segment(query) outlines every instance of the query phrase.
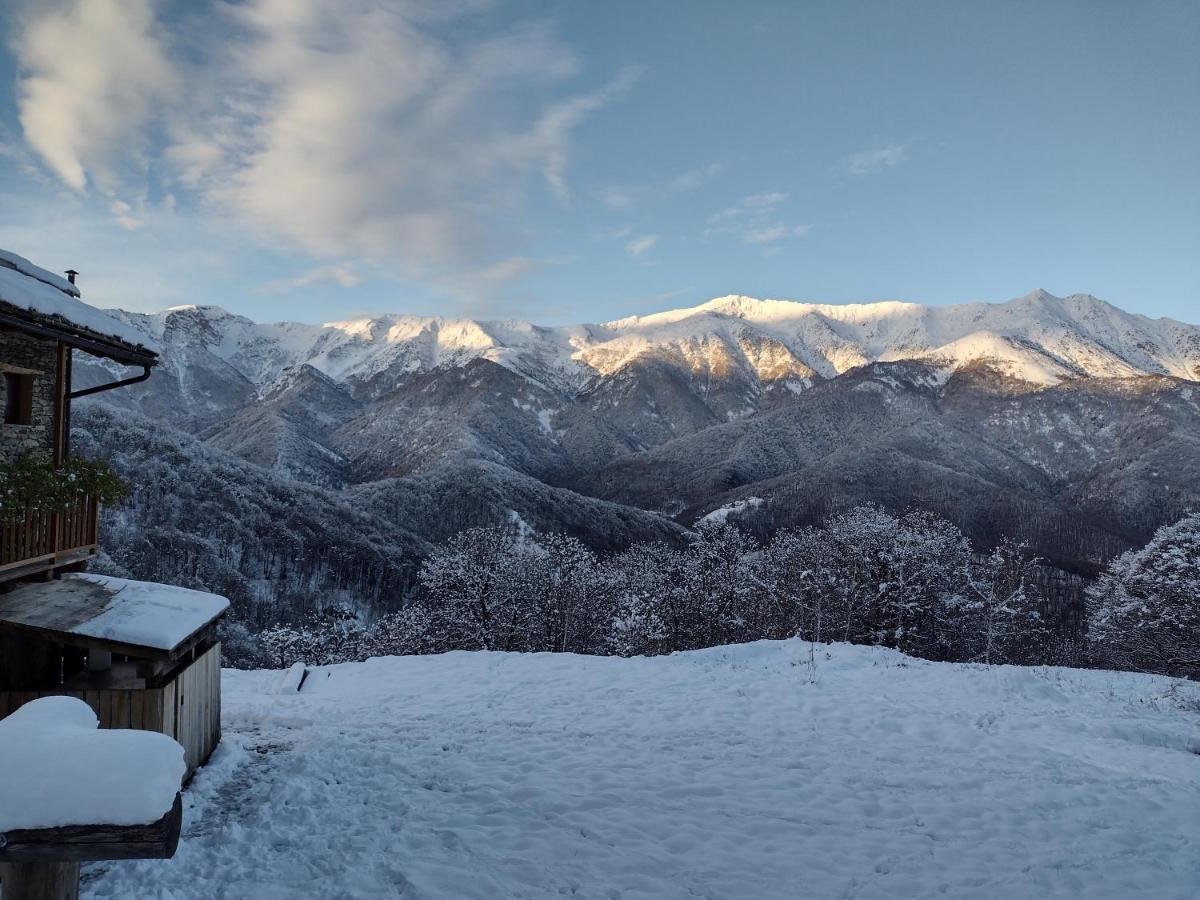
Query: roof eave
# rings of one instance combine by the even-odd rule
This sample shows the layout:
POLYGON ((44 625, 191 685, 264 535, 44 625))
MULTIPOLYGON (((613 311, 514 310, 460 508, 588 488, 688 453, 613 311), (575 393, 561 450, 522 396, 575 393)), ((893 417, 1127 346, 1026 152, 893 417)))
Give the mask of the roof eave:
POLYGON ((154 367, 158 361, 158 354, 141 345, 135 345, 114 337, 103 335, 73 323, 62 317, 33 312, 0 300, 0 327, 18 331, 37 337, 59 340, 75 348, 94 356, 111 359, 121 364, 154 367))

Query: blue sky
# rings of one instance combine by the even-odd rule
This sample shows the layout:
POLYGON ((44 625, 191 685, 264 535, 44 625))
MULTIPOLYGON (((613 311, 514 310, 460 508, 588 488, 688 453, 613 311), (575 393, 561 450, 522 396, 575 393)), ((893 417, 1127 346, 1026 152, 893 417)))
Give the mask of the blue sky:
POLYGON ((905 299, 933 303, 1007 299, 1041 287, 1058 294, 1088 292, 1147 315, 1200 320, 1200 5, 1193 2, 642 3, 428 2, 0 0, 0 244, 50 268, 79 268, 87 300, 145 311, 183 303, 214 303, 261 320, 327 321, 373 311, 594 322, 697 303, 725 293, 829 302, 905 299))

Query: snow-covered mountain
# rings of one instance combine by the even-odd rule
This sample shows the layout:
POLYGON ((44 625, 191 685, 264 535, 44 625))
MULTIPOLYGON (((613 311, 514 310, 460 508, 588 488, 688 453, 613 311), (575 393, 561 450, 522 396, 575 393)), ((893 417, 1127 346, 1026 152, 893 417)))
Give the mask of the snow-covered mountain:
POLYGON ((1039 290, 1009 302, 932 306, 892 301, 865 304, 827 305, 726 296, 695 307, 595 324, 543 327, 527 323, 390 315, 313 325, 293 323, 259 324, 216 307, 185 306, 150 315, 120 313, 128 323, 165 346, 168 369, 196 362, 198 353, 225 364, 260 390, 269 389, 290 369, 306 364, 334 379, 376 395, 395 386, 402 377, 481 359, 494 362, 554 390, 579 392, 597 378, 612 376, 645 356, 668 357, 692 373, 716 376, 736 368, 762 386, 784 385, 795 391, 869 362, 926 359, 949 371, 980 360, 988 360, 1013 376, 1040 385, 1083 376, 1121 377, 1148 373, 1200 379, 1200 327, 1127 313, 1088 294, 1060 298, 1039 290))
MULTIPOLYGON (((1130 314, 1087 295, 1059 298, 1038 292, 1006 303, 932 307, 897 302, 836 306, 726 297, 692 308, 592 325, 541 327, 524 323, 388 316, 321 325, 257 323, 214 307, 184 307, 153 314, 116 314, 162 348, 162 364, 149 381, 81 402, 76 420, 81 446, 100 453, 120 434, 116 456, 136 486, 128 516, 162 536, 153 562, 137 544, 118 549, 129 572, 166 564, 173 547, 189 573, 200 564, 279 598, 287 529, 240 537, 248 549, 235 560, 207 550, 210 533, 244 520, 242 507, 278 503, 306 510, 303 529, 312 546, 354 547, 353 530, 329 511, 342 504, 367 517, 388 562, 379 577, 356 561, 365 594, 411 578, 414 554, 466 527, 511 522, 543 531, 566 531, 603 550, 646 539, 677 540, 694 521, 726 506, 759 531, 810 522, 850 505, 875 501, 897 511, 917 505, 947 515, 983 547, 1002 533, 1025 539, 1043 556, 1071 570, 1087 571, 1200 503, 1200 327, 1130 314), (185 516, 156 479, 155 454, 138 448, 170 445, 170 479, 206 485, 185 516)), ((82 356, 74 374, 80 387, 111 378, 113 372, 82 356)))

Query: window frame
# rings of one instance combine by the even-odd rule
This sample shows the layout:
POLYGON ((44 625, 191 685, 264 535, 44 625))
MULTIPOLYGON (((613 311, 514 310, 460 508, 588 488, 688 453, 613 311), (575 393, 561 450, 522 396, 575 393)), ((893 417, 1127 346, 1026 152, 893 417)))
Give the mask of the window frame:
POLYGON ((27 427, 33 425, 33 399, 34 375, 30 373, 3 371, 5 386, 4 411, 3 425, 8 426, 20 426, 27 427))

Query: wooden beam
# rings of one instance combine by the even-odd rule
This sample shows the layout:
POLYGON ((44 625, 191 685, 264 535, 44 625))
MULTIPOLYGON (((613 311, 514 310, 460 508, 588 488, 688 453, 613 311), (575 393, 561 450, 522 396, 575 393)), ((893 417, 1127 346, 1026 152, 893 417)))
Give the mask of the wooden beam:
POLYGON ((80 864, 76 862, 63 863, 28 863, 0 864, 0 886, 4 900, 78 900, 79 892, 80 864))
POLYGON ((67 429, 70 354, 72 349, 61 340, 57 342, 56 373, 54 395, 53 450, 53 465, 57 468, 62 465, 66 457, 68 436, 67 429))
MULTIPOLYGON (((173 857, 177 849, 182 825, 182 798, 178 793, 170 810, 156 822, 146 825, 122 826, 96 825, 10 831, 0 836, 0 863, 40 863, 83 862, 125 859, 165 859, 173 857)), ((6 882, 4 900, 9 900, 6 882)))

